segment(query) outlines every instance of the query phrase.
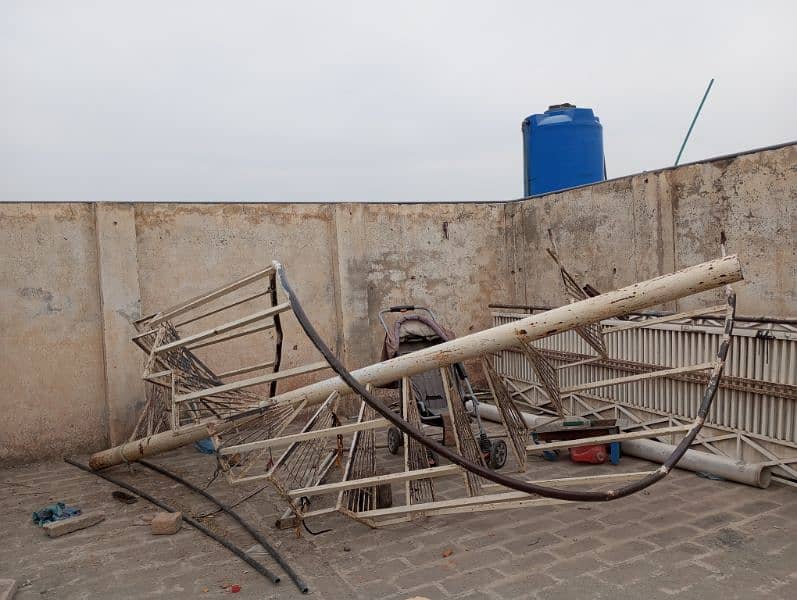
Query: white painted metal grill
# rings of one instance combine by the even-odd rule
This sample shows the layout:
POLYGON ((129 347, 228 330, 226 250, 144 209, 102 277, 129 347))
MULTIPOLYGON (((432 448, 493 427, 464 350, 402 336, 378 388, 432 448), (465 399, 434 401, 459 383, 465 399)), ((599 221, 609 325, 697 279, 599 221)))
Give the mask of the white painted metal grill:
MULTIPOLYGON (((737 323, 725 372, 726 377, 709 414, 708 423, 786 442, 797 443, 797 328, 761 324, 737 323)), ((681 367, 711 361, 716 353, 723 331, 716 320, 700 318, 697 322, 659 324, 605 335, 609 355, 612 359, 668 367, 681 367)), ((663 412, 676 417, 691 419, 695 417, 704 386, 701 382, 664 377, 590 390, 590 394, 632 406, 663 412)), ((561 387, 629 375, 629 369, 590 365, 558 370, 561 387)), ((536 383, 534 372, 520 351, 506 350, 496 360, 496 368, 500 374, 519 382, 536 383)), ((594 355, 593 351, 575 332, 571 331, 540 340, 536 345, 542 349, 579 355, 594 355)), ((528 313, 494 312, 494 325, 507 323, 526 317, 528 313)), ((606 326, 627 324, 629 321, 612 320, 604 322, 606 326)), ((554 359, 552 364, 559 366, 572 360, 554 359)))

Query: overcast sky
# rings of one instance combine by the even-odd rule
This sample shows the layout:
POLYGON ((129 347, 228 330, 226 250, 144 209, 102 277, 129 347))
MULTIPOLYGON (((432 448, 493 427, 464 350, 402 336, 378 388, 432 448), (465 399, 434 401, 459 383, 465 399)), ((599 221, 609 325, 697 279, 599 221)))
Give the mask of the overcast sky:
POLYGON ((333 2, 65 1, 4 0, 0 5, 0 199, 28 201, 442 201, 507 200, 523 196, 520 122, 528 115, 565 101, 593 108, 603 124, 608 175, 614 177, 671 165, 709 78, 717 79, 681 162, 692 161, 797 139, 797 2, 488 2, 333 2))

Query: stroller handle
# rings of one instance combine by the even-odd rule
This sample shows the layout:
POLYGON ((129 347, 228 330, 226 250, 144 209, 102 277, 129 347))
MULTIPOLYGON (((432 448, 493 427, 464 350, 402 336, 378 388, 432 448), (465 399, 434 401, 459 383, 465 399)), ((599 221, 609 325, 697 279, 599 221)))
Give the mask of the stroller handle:
POLYGON ((393 306, 388 308, 388 312, 403 312, 415 310, 416 307, 413 305, 396 305, 398 306, 393 306))
POLYGON ((386 333, 389 329, 383 317, 387 313, 400 313, 412 311, 424 311, 430 314, 433 319, 437 322, 437 318, 434 312, 430 309, 426 307, 413 305, 396 305, 379 311, 378 318, 386 333))

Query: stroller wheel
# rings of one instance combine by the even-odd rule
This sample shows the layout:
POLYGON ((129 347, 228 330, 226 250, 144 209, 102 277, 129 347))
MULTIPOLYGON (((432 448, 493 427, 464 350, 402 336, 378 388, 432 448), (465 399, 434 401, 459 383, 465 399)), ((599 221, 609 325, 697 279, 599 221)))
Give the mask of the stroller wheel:
POLYGON ((383 484, 378 486, 377 485, 376 508, 378 509, 387 508, 393 506, 392 495, 392 489, 390 484, 383 484))
POLYGON ((391 454, 395 455, 399 453, 399 449, 403 444, 403 437, 397 428, 393 427, 389 427, 387 434, 387 444, 388 450, 391 454))
POLYGON ((507 447, 504 441, 499 439, 492 442, 489 457, 489 467, 495 470, 502 468, 505 465, 507 457, 507 447))

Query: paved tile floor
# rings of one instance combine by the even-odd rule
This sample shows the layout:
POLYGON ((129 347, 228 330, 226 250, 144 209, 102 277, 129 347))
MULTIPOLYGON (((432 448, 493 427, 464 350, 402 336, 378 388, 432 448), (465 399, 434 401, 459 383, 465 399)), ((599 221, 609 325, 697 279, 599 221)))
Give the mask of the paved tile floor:
MULTIPOLYGON (((563 505, 430 518, 375 531, 336 514, 311 522, 312 529, 333 529, 317 536, 273 529, 273 523, 284 507, 270 488, 239 507, 240 513, 267 534, 312 587, 310 597, 321 599, 354 598, 488 598, 492 599, 623 598, 787 599, 797 597, 797 489, 774 484, 767 490, 700 478, 679 470, 642 494, 609 503, 563 505)), ((141 518, 154 510, 145 500, 126 506, 110 498, 115 486, 60 462, 48 462, 0 471, 1 532, 0 575, 19 581, 18 598, 215 598, 231 596, 224 586, 235 583, 242 587, 236 598, 301 598, 286 576, 276 587, 221 547, 187 526, 174 536, 152 536, 141 518), (100 525, 52 540, 30 522, 30 512, 54 500, 107 512, 108 518, 100 525)), ((213 509, 206 501, 141 466, 115 468, 112 473, 195 515, 213 509)), ((186 447, 155 460, 197 483, 206 484, 214 471, 214 459, 186 447)), ((625 457, 619 467, 576 465, 566 462, 531 461, 529 472, 541 478, 650 468, 651 464, 625 457)), ((273 568, 274 562, 225 515, 216 515, 204 521, 273 568)), ((254 488, 232 488, 219 478, 209 490, 229 502, 243 496, 254 488)))

